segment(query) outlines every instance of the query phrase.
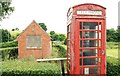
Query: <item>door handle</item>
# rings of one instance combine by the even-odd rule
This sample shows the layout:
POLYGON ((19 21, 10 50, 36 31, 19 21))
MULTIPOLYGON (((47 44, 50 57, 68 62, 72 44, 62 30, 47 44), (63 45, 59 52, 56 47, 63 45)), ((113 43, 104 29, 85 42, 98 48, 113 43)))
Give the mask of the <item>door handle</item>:
POLYGON ((104 50, 102 50, 102 56, 104 54, 104 50))

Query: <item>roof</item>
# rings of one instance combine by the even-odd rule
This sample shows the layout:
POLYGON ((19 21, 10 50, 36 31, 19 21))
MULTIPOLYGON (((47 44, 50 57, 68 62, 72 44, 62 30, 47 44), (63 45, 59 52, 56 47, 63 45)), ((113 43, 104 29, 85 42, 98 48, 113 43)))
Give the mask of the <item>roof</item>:
POLYGON ((32 23, 34 23, 39 26, 39 27, 42 31, 46 33, 47 36, 51 39, 51 38, 48 33, 44 30, 42 28, 34 19, 26 28, 17 38, 17 41, 21 35, 30 27, 32 23))
POLYGON ((91 3, 83 3, 85 4, 81 4, 73 6, 73 8, 84 5, 93 5, 98 6, 104 9, 106 9, 106 8, 100 5, 91 3))
POLYGON ((82 4, 79 4, 69 8, 67 14, 68 16, 68 12, 72 9, 80 6, 87 5, 93 5, 98 6, 104 9, 106 9, 106 8, 100 5, 91 3, 86 3, 82 4))

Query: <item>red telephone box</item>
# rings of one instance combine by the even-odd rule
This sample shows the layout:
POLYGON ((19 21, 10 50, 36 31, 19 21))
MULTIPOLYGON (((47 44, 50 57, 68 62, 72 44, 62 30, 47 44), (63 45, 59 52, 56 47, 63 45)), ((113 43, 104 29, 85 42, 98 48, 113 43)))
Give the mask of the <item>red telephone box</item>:
POLYGON ((87 4, 83 4, 77 5, 69 9, 67 15, 67 73, 71 75, 77 74, 84 75, 88 75, 93 76, 93 75, 97 76, 100 75, 105 75, 106 73, 106 11, 105 13, 106 8, 102 6, 95 4, 85 3, 87 4))

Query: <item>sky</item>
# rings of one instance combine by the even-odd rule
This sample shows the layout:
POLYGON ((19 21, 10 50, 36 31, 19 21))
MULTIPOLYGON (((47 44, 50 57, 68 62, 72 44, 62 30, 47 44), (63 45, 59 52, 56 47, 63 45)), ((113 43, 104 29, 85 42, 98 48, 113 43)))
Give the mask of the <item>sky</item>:
POLYGON ((45 23, 45 26, 46 24, 48 31, 46 32, 53 31, 54 31, 58 33, 62 33, 66 34, 67 30, 66 32, 67 26, 67 12, 69 8, 79 4, 87 3, 91 3, 98 4, 102 6, 106 7, 106 23, 107 29, 113 28, 117 29, 118 23, 118 4, 119 0, 12 0, 12 5, 10 5, 15 7, 15 11, 10 15, 8 19, 4 19, 1 23, 0 21, 1 27, 1 28, 5 29, 9 29, 10 30, 14 28, 20 28, 18 29, 23 30, 34 20, 38 23, 45 23))

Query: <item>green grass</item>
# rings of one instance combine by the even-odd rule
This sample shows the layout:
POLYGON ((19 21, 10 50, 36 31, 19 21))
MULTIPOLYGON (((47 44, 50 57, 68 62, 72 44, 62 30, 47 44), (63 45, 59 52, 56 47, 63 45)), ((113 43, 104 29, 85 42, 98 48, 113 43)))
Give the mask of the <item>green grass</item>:
POLYGON ((111 56, 107 56, 107 62, 115 64, 118 64, 118 58, 113 57, 111 56))
POLYGON ((118 42, 107 42, 107 49, 118 49, 118 42))
POLYGON ((106 54, 108 55, 106 56, 110 56, 113 57, 118 58, 118 49, 107 49, 106 54))
POLYGON ((106 52, 107 56, 114 57, 114 58, 118 58, 118 42, 107 42, 107 47, 106 52))

